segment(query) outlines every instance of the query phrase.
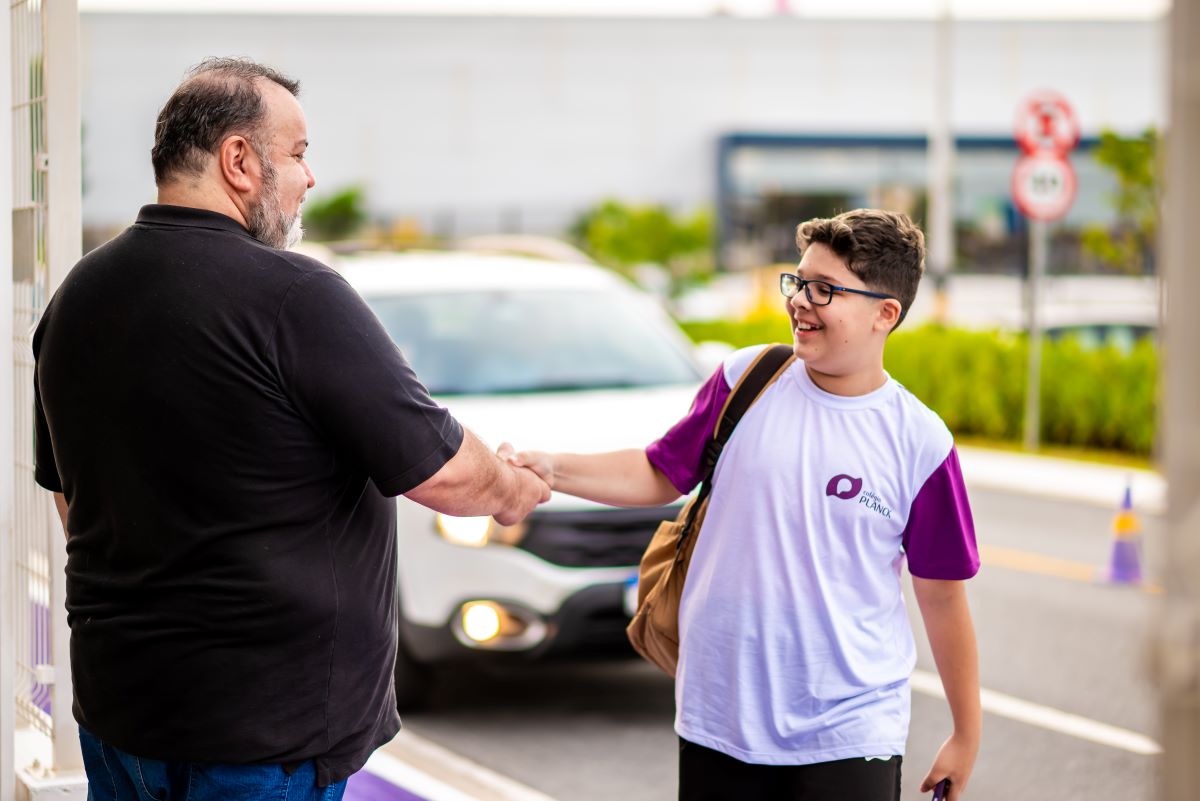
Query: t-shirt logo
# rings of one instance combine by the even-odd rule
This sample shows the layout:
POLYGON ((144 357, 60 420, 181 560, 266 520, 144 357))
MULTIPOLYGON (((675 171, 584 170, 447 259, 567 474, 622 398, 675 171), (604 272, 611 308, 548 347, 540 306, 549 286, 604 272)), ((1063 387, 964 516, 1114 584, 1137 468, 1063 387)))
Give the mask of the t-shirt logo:
POLYGON ((851 500, 857 498, 860 506, 864 506, 886 518, 891 518, 890 510, 876 493, 869 491, 863 491, 863 480, 846 474, 840 474, 830 479, 826 488, 826 495, 831 496, 844 500, 851 500))
POLYGON ((826 496, 833 496, 843 500, 849 500, 858 496, 861 491, 863 483, 862 478, 856 478, 846 474, 841 474, 831 478, 827 485, 826 492, 826 496), (848 484, 847 489, 841 490, 843 483, 848 484))

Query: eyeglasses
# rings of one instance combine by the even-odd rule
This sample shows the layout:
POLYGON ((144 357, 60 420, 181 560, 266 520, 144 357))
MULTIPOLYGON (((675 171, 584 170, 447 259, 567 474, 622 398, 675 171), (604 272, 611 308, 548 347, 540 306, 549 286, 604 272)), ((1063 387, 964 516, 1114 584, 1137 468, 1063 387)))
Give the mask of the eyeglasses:
POLYGON ((835 294, 840 293, 853 293, 880 299, 887 299, 900 300, 894 296, 887 294, 833 285, 825 281, 805 279, 790 273, 782 273, 780 277, 780 290, 782 295, 787 298, 793 298, 803 289, 808 300, 813 306, 824 306, 830 304, 835 294))

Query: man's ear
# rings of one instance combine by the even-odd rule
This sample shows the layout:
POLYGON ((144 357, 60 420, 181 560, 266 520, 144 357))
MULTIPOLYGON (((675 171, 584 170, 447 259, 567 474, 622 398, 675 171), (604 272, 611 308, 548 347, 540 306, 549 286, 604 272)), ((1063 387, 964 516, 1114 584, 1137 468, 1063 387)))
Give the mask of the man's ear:
POLYGON ((900 319, 902 311, 902 307, 899 301, 894 299, 889 298, 880 301, 877 319, 877 325, 885 331, 885 333, 890 333, 896 326, 900 319))
POLYGON ((222 141, 218 151, 218 165, 226 182, 237 191, 248 194, 254 191, 258 179, 261 174, 261 165, 259 165, 257 155, 246 138, 239 135, 232 135, 222 141))

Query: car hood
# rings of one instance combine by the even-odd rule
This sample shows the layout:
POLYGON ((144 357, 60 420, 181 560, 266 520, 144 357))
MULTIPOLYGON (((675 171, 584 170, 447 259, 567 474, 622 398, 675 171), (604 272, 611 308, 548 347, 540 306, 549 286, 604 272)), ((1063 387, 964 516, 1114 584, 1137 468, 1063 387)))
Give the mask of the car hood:
MULTIPOLYGON (((502 442, 511 442, 515 448, 562 452, 586 453, 645 447, 666 433, 669 428, 686 415, 699 384, 666 387, 481 396, 440 396, 435 399, 446 406, 456 418, 494 449, 502 442)), ((592 503, 556 493, 546 508, 573 509, 595 507, 592 503)))

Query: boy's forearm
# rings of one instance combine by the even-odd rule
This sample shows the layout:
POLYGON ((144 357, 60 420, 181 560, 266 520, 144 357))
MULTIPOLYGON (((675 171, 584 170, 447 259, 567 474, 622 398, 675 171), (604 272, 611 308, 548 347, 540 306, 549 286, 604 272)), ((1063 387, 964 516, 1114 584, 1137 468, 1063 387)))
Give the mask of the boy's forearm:
POLYGON ((934 658, 952 715, 956 734, 970 738, 977 743, 981 735, 982 721, 977 643, 963 582, 927 580, 914 577, 913 584, 934 658))
POLYGON ((681 495, 665 476, 650 463, 643 450, 631 449, 597 454, 554 454, 554 490, 613 506, 657 506, 675 501, 681 495))

